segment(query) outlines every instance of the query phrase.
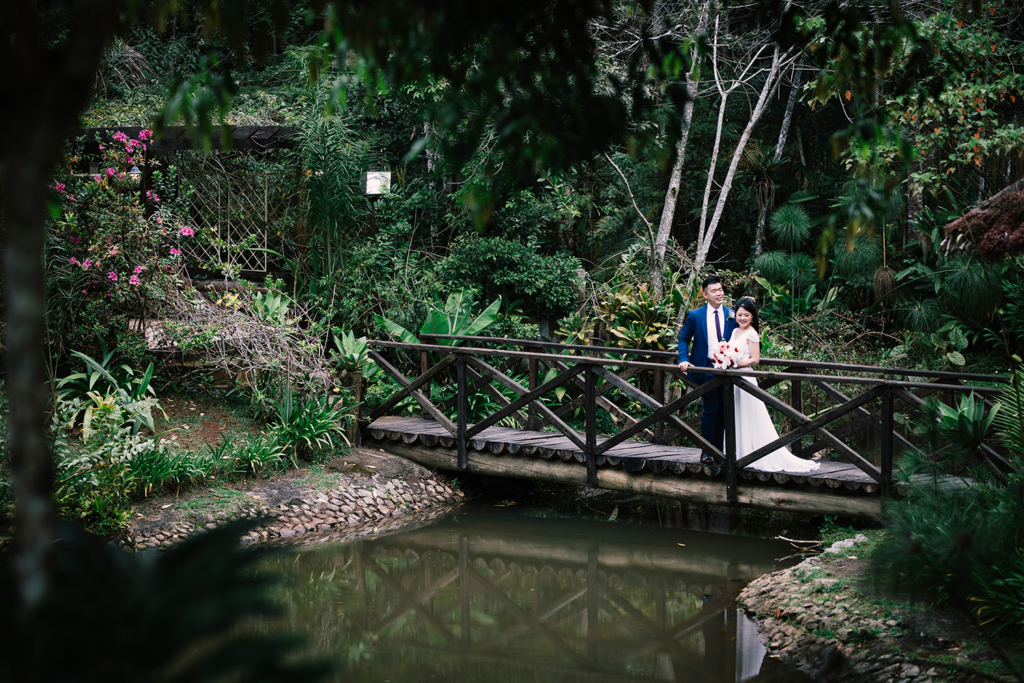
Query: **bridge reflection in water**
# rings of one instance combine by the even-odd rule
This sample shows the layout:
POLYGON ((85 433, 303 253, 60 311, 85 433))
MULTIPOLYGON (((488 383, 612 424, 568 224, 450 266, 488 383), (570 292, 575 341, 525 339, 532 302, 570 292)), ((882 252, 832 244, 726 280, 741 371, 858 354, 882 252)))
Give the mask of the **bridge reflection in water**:
POLYGON ((657 680, 713 683, 802 679, 802 675, 767 657, 754 623, 732 606, 736 593, 753 577, 780 567, 774 559, 787 553, 785 546, 769 541, 693 532, 563 520, 477 514, 381 539, 303 552, 284 564, 298 579, 286 595, 290 626, 311 632, 317 654, 339 658, 343 672, 338 680, 373 681, 622 681, 657 680))

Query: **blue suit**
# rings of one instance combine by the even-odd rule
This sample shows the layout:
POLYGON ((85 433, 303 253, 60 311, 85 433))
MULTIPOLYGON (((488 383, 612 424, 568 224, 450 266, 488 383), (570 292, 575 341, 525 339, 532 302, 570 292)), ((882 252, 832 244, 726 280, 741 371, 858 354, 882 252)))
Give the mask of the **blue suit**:
MULTIPOLYGON (((710 339, 716 335, 715 330, 708 330, 707 317, 707 305, 689 311, 678 337, 678 358, 680 363, 685 361, 699 367, 711 367, 711 361, 708 357, 710 342, 717 343, 717 339, 710 339)), ((701 433, 704 438, 719 449, 723 450, 725 425, 720 409, 722 398, 721 388, 709 392, 702 397, 703 411, 701 426, 701 433)), ((738 324, 730 316, 733 312, 723 305, 721 309, 723 320, 722 339, 727 341, 738 324)), ((712 375, 688 372, 687 378, 699 384, 703 384, 713 379, 712 375)))

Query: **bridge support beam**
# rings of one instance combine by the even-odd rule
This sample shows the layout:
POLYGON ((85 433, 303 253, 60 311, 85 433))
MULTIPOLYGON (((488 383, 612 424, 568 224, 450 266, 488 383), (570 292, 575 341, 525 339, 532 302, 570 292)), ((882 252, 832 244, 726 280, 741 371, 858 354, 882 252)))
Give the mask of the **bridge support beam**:
MULTIPOLYGON (((596 471, 598 488, 703 504, 727 505, 812 514, 834 515, 878 520, 882 518, 882 499, 876 496, 851 495, 767 486, 748 485, 739 490, 735 503, 729 503, 723 479, 713 479, 661 476, 644 473, 632 474, 621 470, 601 468, 596 471)), ((587 486, 587 470, 579 465, 560 461, 496 455, 485 452, 468 452, 466 468, 460 468, 458 454, 455 448, 427 447, 385 440, 378 445, 389 453, 438 469, 470 472, 483 475, 520 478, 583 486, 587 486)))

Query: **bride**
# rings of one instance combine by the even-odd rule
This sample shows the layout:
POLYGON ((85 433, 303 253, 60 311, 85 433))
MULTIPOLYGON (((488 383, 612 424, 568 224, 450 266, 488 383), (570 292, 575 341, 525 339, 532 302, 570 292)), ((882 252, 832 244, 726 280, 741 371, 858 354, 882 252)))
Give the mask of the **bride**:
MULTIPOLYGON (((777 439, 778 435, 764 403, 739 387, 734 387, 736 438, 736 455, 738 459, 777 439)), ((739 369, 758 365, 760 358, 760 339, 757 331, 759 324, 757 306, 753 300, 745 297, 738 301, 735 308, 735 321, 738 327, 734 329, 729 341, 741 349, 742 357, 738 365, 739 369)), ((749 469, 771 472, 807 472, 818 469, 819 463, 794 456, 788 448, 782 447, 748 466, 749 469)), ((756 380, 750 376, 742 379, 756 385, 756 380)))

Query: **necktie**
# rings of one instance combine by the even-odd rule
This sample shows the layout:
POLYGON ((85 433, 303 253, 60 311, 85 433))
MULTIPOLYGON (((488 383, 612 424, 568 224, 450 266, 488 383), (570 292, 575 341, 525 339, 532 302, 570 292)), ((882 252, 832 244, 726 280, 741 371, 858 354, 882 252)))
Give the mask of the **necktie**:
POLYGON ((717 341, 721 342, 723 339, 720 321, 719 315, 719 311, 715 309, 714 313, 716 333, 717 333, 717 341))

